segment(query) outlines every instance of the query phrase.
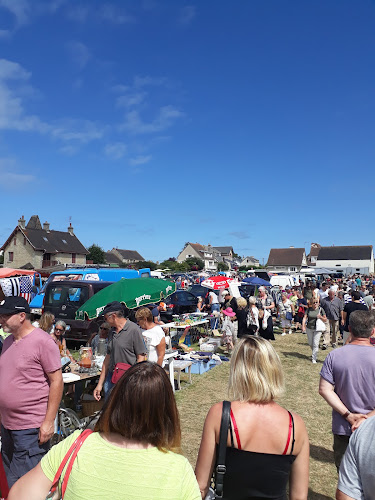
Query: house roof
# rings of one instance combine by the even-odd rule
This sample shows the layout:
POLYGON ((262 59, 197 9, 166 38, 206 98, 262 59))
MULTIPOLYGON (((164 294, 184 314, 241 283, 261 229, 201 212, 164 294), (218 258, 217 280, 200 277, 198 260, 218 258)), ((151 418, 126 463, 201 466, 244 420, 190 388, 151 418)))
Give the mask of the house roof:
POLYGON ((310 257, 316 257, 319 255, 320 249, 323 247, 317 243, 311 243, 310 253, 310 257))
POLYGON ((131 250, 120 249, 116 249, 124 259, 129 260, 141 261, 145 260, 137 251, 131 250))
MULTIPOLYGON (((68 232, 56 231, 53 230, 47 231, 43 229, 34 228, 30 228, 29 224, 24 229, 17 226, 0 249, 4 249, 19 230, 28 240, 35 250, 40 250, 46 253, 56 254, 57 253, 73 253, 86 255, 89 253, 86 249, 74 234, 73 235, 68 232)), ((29 222, 35 217, 39 219, 37 216, 33 216, 29 222)), ((33 223, 32 226, 37 226, 38 225, 33 223)))
POLYGON ((321 247, 318 257, 318 261, 327 260, 367 260, 371 259, 372 251, 373 248, 372 245, 367 245, 365 246, 339 246, 321 247))
POLYGON ((267 266, 301 266, 305 250, 304 248, 285 248, 281 249, 271 249, 270 252, 267 264, 267 266))
POLYGON ((251 256, 247 256, 245 257, 241 260, 245 260, 248 259, 254 261, 259 262, 259 259, 254 258, 256 257, 251 256))
POLYGON ((110 251, 106 252, 105 253, 105 260, 107 264, 122 264, 122 262, 115 254, 110 251))
POLYGON ((231 246, 222 246, 218 247, 213 247, 222 254, 229 254, 231 251, 233 254, 233 247, 231 246))

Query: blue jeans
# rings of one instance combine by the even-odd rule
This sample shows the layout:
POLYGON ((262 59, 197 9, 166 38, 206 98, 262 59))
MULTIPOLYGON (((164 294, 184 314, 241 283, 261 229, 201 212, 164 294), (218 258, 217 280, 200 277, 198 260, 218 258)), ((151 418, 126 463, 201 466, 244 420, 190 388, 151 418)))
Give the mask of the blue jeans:
MULTIPOLYGON (((211 329, 216 329, 217 327, 218 322, 218 318, 216 317, 212 317, 210 321, 211 329)), ((215 311, 220 311, 220 304, 216 304, 216 303, 211 305, 211 313, 213 313, 215 311)))
POLYGON ((108 371, 103 385, 104 393, 104 397, 106 402, 112 390, 114 386, 114 385, 111 381, 112 375, 113 377, 113 373, 112 371, 108 371))
POLYGON ((39 428, 33 428, 25 430, 9 430, 1 426, 1 432, 2 446, 1 451, 3 463, 8 483, 9 488, 20 478, 36 466, 47 452, 50 446, 49 442, 42 444, 38 443, 39 428))

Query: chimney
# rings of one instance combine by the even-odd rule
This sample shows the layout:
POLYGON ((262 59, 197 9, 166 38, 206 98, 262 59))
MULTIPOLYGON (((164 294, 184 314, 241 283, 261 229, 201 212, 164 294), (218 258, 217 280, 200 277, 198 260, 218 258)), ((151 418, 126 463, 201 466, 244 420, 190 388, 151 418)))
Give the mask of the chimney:
POLYGON ((43 229, 48 232, 50 232, 50 225, 47 221, 43 223, 43 229))
POLYGON ((23 229, 25 229, 25 219, 23 214, 22 216, 18 221, 19 228, 20 227, 23 229))
POLYGON ((74 234, 73 228, 74 229, 71 223, 70 224, 68 228, 68 230, 69 234, 73 236, 74 234))

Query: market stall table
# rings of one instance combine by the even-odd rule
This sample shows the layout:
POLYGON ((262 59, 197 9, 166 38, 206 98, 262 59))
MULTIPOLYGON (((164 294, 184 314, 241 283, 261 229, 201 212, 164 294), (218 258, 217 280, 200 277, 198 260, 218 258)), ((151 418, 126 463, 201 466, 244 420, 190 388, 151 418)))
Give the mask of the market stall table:
POLYGON ((177 322, 172 322, 162 325, 161 324, 162 328, 168 328, 172 330, 176 330, 173 335, 171 331, 171 338, 178 335, 178 330, 184 330, 189 327, 189 334, 197 341, 199 337, 199 332, 196 328, 201 325, 204 326, 204 334, 208 336, 208 331, 209 319, 197 319, 196 321, 192 321, 186 324, 181 324, 177 322))

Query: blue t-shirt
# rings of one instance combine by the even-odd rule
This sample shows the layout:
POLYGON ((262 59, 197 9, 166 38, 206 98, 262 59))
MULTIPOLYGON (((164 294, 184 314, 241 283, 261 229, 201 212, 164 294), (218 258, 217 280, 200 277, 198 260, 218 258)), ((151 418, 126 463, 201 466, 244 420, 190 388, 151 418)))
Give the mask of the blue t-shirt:
MULTIPOLYGON (((331 351, 325 359, 320 375, 324 379, 335 387, 335 391, 343 403, 351 412, 367 414, 375 408, 375 349, 373 346, 363 345, 349 344, 337 349, 331 351)), ((332 433, 340 435, 351 436, 351 425, 336 411, 332 410, 332 433)))

